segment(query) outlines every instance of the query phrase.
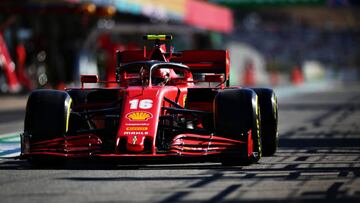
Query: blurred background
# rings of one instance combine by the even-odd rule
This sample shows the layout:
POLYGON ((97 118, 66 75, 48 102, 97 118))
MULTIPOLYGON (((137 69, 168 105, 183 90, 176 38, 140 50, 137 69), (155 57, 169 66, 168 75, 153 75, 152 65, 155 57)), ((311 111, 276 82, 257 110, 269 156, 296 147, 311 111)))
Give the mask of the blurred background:
POLYGON ((1 0, 0 4, 0 95, 26 93, 36 88, 48 88, 61 89, 65 87, 79 85, 79 74, 98 74, 101 80, 115 80, 115 50, 140 49, 145 45, 140 36, 146 34, 171 34, 175 37, 171 43, 177 51, 188 49, 229 49, 231 56, 231 84, 247 86, 297 87, 305 84, 338 81, 358 81, 360 76, 360 1, 351 0, 177 0, 1 0))

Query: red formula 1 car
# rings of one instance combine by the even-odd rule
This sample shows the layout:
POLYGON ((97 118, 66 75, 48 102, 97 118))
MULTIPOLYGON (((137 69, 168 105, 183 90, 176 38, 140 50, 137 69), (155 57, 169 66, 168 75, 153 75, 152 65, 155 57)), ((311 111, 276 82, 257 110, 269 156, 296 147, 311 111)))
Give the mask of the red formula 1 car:
POLYGON ((64 91, 50 90, 37 90, 32 92, 27 103, 24 132, 21 136, 21 156, 26 159, 40 161, 55 157, 78 158, 98 158, 121 161, 142 160, 159 160, 163 158, 192 161, 199 160, 216 161, 232 165, 253 163, 258 161, 262 155, 274 155, 278 143, 277 120, 277 99, 272 89, 260 88, 251 89, 238 87, 229 87, 229 72, 230 64, 228 51, 222 50, 193 50, 173 53, 164 51, 163 40, 170 40, 172 36, 162 35, 146 35, 145 39, 155 41, 155 45, 149 53, 145 50, 117 52, 116 81, 99 81, 96 75, 81 75, 82 88, 69 88, 64 91), (117 88, 85 88, 83 83, 110 83, 118 84, 117 88))

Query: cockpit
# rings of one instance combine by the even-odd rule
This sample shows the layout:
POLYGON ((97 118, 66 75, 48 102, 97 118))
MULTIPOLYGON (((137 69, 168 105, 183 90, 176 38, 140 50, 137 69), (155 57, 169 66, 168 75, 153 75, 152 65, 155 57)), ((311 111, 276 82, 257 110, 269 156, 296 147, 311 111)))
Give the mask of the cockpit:
POLYGON ((153 61, 147 61, 145 62, 138 62, 130 63, 120 66, 117 71, 119 81, 121 86, 160 86, 171 85, 186 84, 193 80, 192 75, 188 66, 182 64, 176 63, 165 62, 153 61))

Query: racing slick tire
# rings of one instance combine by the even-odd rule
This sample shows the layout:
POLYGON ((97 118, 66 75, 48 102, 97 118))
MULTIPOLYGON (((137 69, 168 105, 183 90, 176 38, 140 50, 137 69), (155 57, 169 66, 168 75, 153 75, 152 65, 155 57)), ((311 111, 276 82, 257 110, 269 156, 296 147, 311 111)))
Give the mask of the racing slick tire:
POLYGON ((33 91, 29 97, 26 108, 24 131, 30 135, 32 139, 37 140, 45 140, 58 137, 64 136, 67 131, 68 127, 68 123, 70 114, 70 108, 72 100, 69 94, 63 91, 53 90, 37 90, 33 91))
POLYGON ((261 130, 262 148, 262 152, 264 156, 270 156, 274 155, 277 150, 279 137, 278 136, 278 113, 277 98, 273 90, 266 88, 255 88, 253 89, 258 96, 259 103, 260 107, 261 123, 261 130))
POLYGON ((248 133, 251 129, 251 137, 253 141, 253 155, 248 156, 247 144, 245 144, 240 154, 231 152, 222 157, 221 158, 221 162, 225 165, 247 165, 256 162, 261 158, 262 152, 260 133, 260 114, 258 106, 257 95, 252 89, 228 89, 218 92, 214 100, 214 112, 215 134, 229 138, 248 142, 248 133))
MULTIPOLYGON (((24 133, 30 134, 30 143, 35 142, 53 139, 59 137, 65 136, 68 128, 69 118, 70 114, 71 98, 67 93, 63 91, 53 90, 36 90, 31 93, 27 102, 25 118, 24 129, 24 133)), ((32 164, 36 166, 59 166, 65 163, 59 159, 50 159, 44 156, 32 156, 28 157, 28 161, 32 164)))

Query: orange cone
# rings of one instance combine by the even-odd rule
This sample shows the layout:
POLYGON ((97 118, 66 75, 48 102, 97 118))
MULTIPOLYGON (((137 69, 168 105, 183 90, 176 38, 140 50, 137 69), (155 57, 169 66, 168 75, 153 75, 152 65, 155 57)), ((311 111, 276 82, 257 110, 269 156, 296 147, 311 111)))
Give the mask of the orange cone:
POLYGON ((279 83, 279 74, 277 70, 274 70, 270 71, 270 82, 272 86, 277 86, 279 83))
POLYGON ((244 80, 244 86, 255 86, 255 73, 254 68, 252 63, 248 63, 245 69, 244 80))
POLYGON ((295 67, 292 71, 291 76, 291 81, 293 85, 299 85, 303 83, 304 81, 303 75, 300 68, 299 67, 295 67))

